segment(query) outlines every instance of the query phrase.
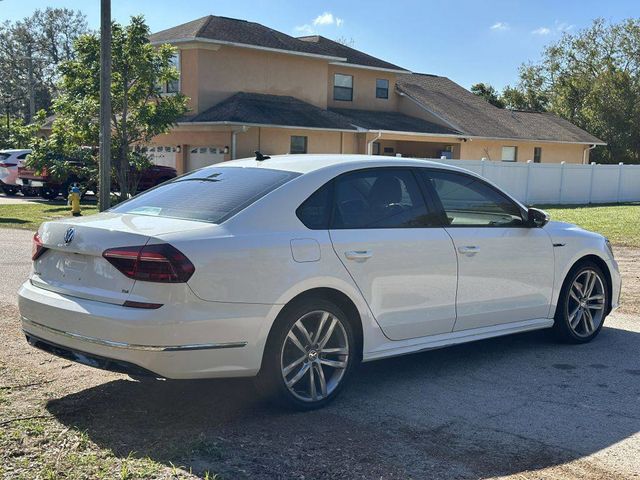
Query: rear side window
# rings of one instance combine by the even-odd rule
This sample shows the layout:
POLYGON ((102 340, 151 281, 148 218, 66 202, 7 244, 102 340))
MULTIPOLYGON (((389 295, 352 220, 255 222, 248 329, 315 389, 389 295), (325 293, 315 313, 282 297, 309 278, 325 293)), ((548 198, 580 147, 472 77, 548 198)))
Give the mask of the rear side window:
POLYGON ((395 169, 371 169, 351 173, 337 178, 335 184, 333 218, 331 228, 338 229, 410 228, 431 226, 434 222, 427 209, 424 199, 413 174, 410 170, 395 169))
POLYGON ((328 229, 332 202, 332 182, 322 187, 309 197, 296 211, 297 216, 306 227, 313 230, 328 229))
POLYGON ((210 167, 195 171, 163 184, 111 209, 112 212, 168 217, 215 223, 221 223, 250 205, 263 196, 299 175, 298 173, 264 168, 221 167, 210 167))

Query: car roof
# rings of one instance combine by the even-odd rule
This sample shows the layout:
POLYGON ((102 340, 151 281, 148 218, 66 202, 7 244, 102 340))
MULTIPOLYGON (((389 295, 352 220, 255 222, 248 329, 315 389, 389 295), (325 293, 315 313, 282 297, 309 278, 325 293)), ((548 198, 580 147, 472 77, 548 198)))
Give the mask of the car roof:
POLYGON ((219 167, 244 167, 265 168, 299 173, 304 174, 323 169, 339 171, 345 171, 362 168, 397 166, 420 167, 434 167, 458 171, 468 171, 441 163, 427 160, 402 157, 373 155, 339 154, 293 154, 291 155, 275 155, 263 161, 257 161, 254 157, 220 163, 214 166, 219 167))
POLYGON ((0 150, 0 153, 14 153, 31 152, 31 149, 2 149, 4 150, 0 150))

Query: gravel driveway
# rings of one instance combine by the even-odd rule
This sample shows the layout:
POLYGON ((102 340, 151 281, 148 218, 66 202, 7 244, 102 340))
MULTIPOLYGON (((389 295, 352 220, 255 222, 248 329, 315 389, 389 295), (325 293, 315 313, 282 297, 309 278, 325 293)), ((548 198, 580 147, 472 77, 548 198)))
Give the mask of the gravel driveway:
MULTIPOLYGON (((635 303, 610 316, 598 339, 588 345, 570 346, 553 343, 545 332, 529 333, 365 364, 340 398, 323 410, 303 414, 278 411, 258 400, 249 380, 138 383, 120 375, 98 371, 47 356, 26 346, 20 334, 14 292, 29 270, 30 232, 0 230, 0 307, 0 377, 8 377, 17 371, 50 381, 43 392, 16 397, 16 401, 38 403, 63 426, 86 432, 90 441, 124 459, 131 451, 167 466, 180 465, 197 476, 208 470, 227 478, 486 478, 640 478, 640 324, 635 303)), ((617 254, 624 269, 624 289, 639 284, 638 264, 639 250, 621 249, 617 254)))

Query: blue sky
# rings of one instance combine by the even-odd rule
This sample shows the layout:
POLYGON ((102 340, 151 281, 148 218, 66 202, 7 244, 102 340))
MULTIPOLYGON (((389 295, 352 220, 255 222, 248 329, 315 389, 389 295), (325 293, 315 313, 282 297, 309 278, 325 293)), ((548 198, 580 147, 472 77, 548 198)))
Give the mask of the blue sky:
MULTIPOLYGON (((258 22, 291 35, 317 33, 332 38, 343 37, 353 40, 356 48, 416 72, 431 73, 447 76, 466 87, 483 80, 499 88, 517 82, 517 67, 523 62, 537 60, 545 45, 559 38, 563 31, 573 31, 585 27, 597 16, 613 21, 640 15, 640 3, 636 0, 546 0, 476 1, 466 0, 436 1, 402 0, 395 2, 372 0, 363 1, 205 0, 112 0, 113 18, 124 23, 132 14, 144 14, 152 30, 156 31, 210 14, 241 18, 258 22)), ((36 9, 48 6, 80 9, 86 13, 91 27, 97 28, 99 24, 99 0, 0 0, 0 21, 19 19, 30 14, 36 9)))

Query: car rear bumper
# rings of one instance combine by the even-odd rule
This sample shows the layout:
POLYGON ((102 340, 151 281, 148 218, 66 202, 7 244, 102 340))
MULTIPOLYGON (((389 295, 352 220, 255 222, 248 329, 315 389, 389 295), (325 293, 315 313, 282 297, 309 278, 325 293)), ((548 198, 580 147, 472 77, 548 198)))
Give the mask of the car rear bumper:
POLYGON ((137 309, 64 295, 34 286, 28 281, 19 290, 19 302, 23 331, 33 345, 51 353, 95 367, 139 375, 146 374, 162 378, 177 379, 253 376, 259 371, 270 318, 274 315, 274 306, 266 305, 218 303, 195 300, 192 304, 166 305, 156 310, 137 309))

